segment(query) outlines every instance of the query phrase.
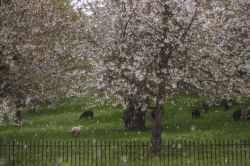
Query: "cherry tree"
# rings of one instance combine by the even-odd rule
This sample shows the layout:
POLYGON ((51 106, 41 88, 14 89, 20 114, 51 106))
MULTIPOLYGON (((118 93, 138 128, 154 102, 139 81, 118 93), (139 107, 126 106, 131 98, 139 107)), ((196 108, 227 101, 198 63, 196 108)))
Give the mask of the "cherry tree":
POLYGON ((93 70, 91 76, 95 84, 91 84, 102 89, 103 95, 102 100, 116 98, 112 102, 123 104, 123 106, 129 108, 131 102, 126 102, 128 97, 132 95, 131 100, 146 109, 148 105, 145 99, 149 97, 153 101, 155 109, 155 117, 152 132, 152 153, 156 155, 160 153, 162 140, 161 139, 161 134, 163 130, 163 120, 164 106, 167 99, 178 90, 186 90, 193 89, 197 90, 203 94, 213 98, 223 95, 228 96, 242 92, 249 94, 248 77, 242 76, 242 69, 246 66, 245 62, 249 53, 249 30, 249 9, 249 2, 237 0, 227 1, 221 1, 169 0, 154 0, 136 1, 122 0, 110 1, 96 1, 88 5, 88 9, 91 12, 87 40, 90 45, 87 54, 93 70))
MULTIPOLYGON (((47 101, 52 101, 62 96, 65 96, 78 80, 78 76, 79 71, 76 65, 82 61, 77 62, 72 58, 79 54, 78 42, 81 37, 80 31, 82 24, 80 24, 83 15, 76 10, 70 5, 70 1, 66 0, 61 1, 51 0, 40 1, 36 0, 32 1, 10 0, 10 1, 0 1, 0 51, 0 103, 3 102, 3 108, 14 102, 17 107, 28 103, 35 104, 43 103, 47 101)), ((1 109, 1 113, 6 112, 7 109, 1 109)), ((15 111, 11 106, 9 110, 15 111)))

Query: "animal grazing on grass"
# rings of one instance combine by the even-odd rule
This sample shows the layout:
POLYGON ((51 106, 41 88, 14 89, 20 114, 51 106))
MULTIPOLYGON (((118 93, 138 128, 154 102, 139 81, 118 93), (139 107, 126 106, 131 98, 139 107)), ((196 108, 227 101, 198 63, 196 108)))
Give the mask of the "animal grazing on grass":
POLYGON ((246 111, 246 116, 247 120, 250 120, 250 107, 248 107, 246 111))
POLYGON ((92 110, 88 110, 81 113, 83 114, 80 115, 80 119, 85 118, 94 118, 94 114, 92 110))
POLYGON ((77 126, 73 127, 72 128, 71 132, 73 136, 78 137, 80 136, 81 130, 81 128, 84 126, 79 125, 81 126, 77 126))
POLYGON ((210 108, 208 103, 204 103, 203 102, 202 107, 205 113, 210 109, 208 108, 210 108))
POLYGON ((235 110, 233 114, 233 118, 236 122, 237 121, 240 119, 241 115, 241 110, 237 110, 236 111, 235 110))
POLYGON ((38 110, 36 106, 31 106, 33 107, 29 108, 29 112, 31 113, 35 113, 33 114, 38 113, 38 110))
POLYGON ((200 116, 200 111, 197 109, 193 109, 192 112, 192 119, 195 118, 199 118, 200 116))

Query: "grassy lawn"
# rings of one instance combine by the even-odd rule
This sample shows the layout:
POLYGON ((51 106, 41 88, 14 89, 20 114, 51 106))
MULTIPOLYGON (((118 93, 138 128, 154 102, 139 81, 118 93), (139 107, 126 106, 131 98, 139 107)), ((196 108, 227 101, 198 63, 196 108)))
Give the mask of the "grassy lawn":
MULTIPOLYGON (((12 139, 23 140, 27 139, 32 140, 99 140, 144 140, 142 141, 150 140, 151 135, 152 120, 149 113, 147 116, 147 124, 148 130, 143 132, 130 132, 125 130, 122 119, 122 107, 101 107, 94 109, 94 119, 78 119, 87 101, 83 99, 78 99, 74 101, 68 101, 66 100, 56 104, 40 107, 38 114, 32 114, 24 110, 23 113, 23 126, 20 128, 7 124, 0 126, 0 140, 8 140, 12 139), (71 134, 71 128, 78 125, 83 125, 81 136, 78 138, 74 138, 71 134)), ((232 140, 249 139, 250 131, 250 121, 242 120, 235 122, 232 117, 233 111, 240 107, 244 113, 248 104, 245 104, 234 106, 227 111, 222 108, 213 108, 208 111, 208 113, 203 113, 200 119, 191 119, 191 109, 202 104, 202 100, 194 97, 179 97, 168 100, 164 117, 164 131, 162 135, 164 140, 212 140, 216 139, 227 140, 232 140)))

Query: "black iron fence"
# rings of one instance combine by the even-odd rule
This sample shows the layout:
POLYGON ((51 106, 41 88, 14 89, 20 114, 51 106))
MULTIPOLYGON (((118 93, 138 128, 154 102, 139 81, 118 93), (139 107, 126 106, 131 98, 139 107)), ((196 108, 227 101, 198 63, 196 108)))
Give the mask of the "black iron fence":
POLYGON ((227 141, 215 140, 213 141, 167 141, 163 142, 161 154, 157 157, 150 155, 150 148, 151 146, 149 142, 137 141, 106 141, 102 142, 90 141, 0 141, 0 166, 6 166, 16 165, 29 166, 58 165, 67 166, 71 165, 78 166, 123 166, 127 165, 152 166, 164 165, 169 166, 235 166, 250 166, 250 140, 232 141, 227 141))

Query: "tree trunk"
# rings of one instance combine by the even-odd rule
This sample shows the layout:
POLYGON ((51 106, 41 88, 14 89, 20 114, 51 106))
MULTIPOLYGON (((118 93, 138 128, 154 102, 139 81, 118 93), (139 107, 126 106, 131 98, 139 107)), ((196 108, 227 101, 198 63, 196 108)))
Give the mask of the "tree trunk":
POLYGON ((152 136, 151 143, 152 145, 151 150, 151 154, 154 156, 158 156, 161 154, 162 144, 162 140, 161 136, 163 129, 163 117, 165 101, 165 84, 164 80, 160 82, 158 89, 158 94, 156 104, 155 116, 154 121, 152 132, 152 136))
POLYGON ((128 110, 125 110, 123 118, 125 126, 125 127, 127 130, 136 131, 142 131, 146 129, 145 117, 145 113, 140 110, 130 109, 126 109, 128 110))
POLYGON ((151 142, 152 146, 151 149, 151 153, 153 156, 157 156, 161 154, 162 141, 161 134, 163 130, 163 117, 164 107, 162 106, 158 106, 155 111, 155 116, 152 132, 152 138, 151 142))

